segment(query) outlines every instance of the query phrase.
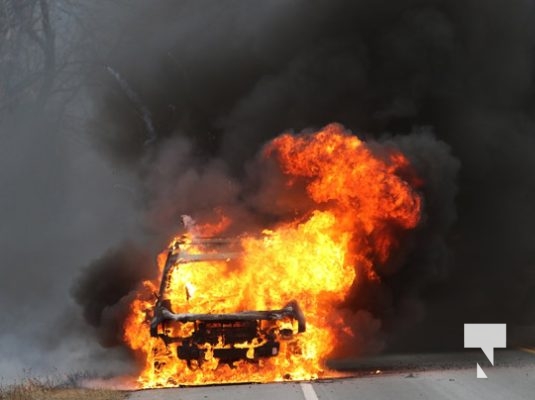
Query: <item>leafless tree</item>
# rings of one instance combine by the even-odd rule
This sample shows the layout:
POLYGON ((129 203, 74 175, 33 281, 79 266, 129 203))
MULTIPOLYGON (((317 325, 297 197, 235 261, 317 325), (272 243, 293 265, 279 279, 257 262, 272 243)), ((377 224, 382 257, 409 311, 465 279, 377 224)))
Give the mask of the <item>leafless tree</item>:
POLYGON ((51 12, 48 0, 2 0, 0 8, 0 103, 0 107, 11 109, 15 108, 21 104, 30 102, 39 107, 43 106, 53 88, 56 75, 56 34, 51 22, 51 12))
POLYGON ((0 118, 21 108, 38 112, 49 111, 51 104, 59 111, 77 94, 87 81, 90 72, 98 63, 97 47, 94 43, 91 27, 85 26, 91 15, 99 5, 100 0, 92 2, 77 0, 0 0, 0 118))

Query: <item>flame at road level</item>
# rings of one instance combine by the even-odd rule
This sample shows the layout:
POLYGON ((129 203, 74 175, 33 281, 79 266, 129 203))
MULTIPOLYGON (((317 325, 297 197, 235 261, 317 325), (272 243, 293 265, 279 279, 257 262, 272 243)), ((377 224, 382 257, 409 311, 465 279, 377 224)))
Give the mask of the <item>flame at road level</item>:
MULTIPOLYGON (((307 194, 315 206, 295 220, 282 222, 259 235, 241 237, 243 253, 237 262, 214 261, 182 264, 171 273, 169 296, 174 312, 208 313, 225 313, 247 310, 278 309, 294 298, 299 303, 307 319, 307 331, 288 341, 281 341, 280 355, 254 363, 239 361, 231 368, 208 356, 201 369, 193 370, 176 357, 176 344, 164 345, 163 341, 150 337, 148 323, 158 282, 145 281, 131 305, 131 312, 125 324, 124 340, 142 361, 142 370, 137 381, 143 387, 249 381, 261 382, 294 379, 315 379, 324 373, 323 362, 336 346, 339 334, 354 334, 344 323, 340 306, 359 277, 356 271, 365 271, 367 279, 379 279, 374 270, 374 263, 387 261, 392 250, 398 243, 397 234, 418 225, 421 209, 421 199, 408 180, 403 179, 409 169, 408 161, 400 152, 384 148, 373 150, 365 143, 344 131, 340 125, 332 124, 315 133, 295 135, 284 134, 267 144, 262 156, 276 161, 291 187, 299 181, 304 182, 307 194)), ((159 259, 160 271, 164 260, 164 251, 159 259)))

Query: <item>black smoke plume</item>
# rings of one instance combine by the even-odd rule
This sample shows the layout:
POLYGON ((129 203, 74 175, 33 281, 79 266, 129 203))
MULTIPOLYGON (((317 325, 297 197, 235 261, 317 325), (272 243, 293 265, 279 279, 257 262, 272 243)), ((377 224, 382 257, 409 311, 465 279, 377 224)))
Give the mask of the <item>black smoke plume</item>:
POLYGON ((153 278, 154 270, 148 267, 152 265, 151 258, 147 251, 129 242, 123 244, 117 249, 111 250, 98 259, 92 262, 81 274, 72 290, 72 295, 76 301, 83 309, 83 315, 85 320, 96 329, 101 344, 106 347, 116 346, 122 343, 122 327, 119 322, 124 320, 129 311, 129 305, 132 299, 128 297, 137 287, 140 281, 153 278))
MULTIPOLYGON (((143 192, 142 223, 154 242, 163 245, 171 233, 177 230, 179 214, 190 213, 202 220, 220 206, 237 214, 243 222, 260 224, 288 210, 271 208, 258 194, 278 193, 277 183, 255 169, 253 159, 265 141, 288 129, 315 129, 334 121, 368 139, 400 148, 409 158, 424 182, 425 218, 420 228, 408 240, 395 273, 384 277, 384 286, 358 288, 349 308, 363 326, 374 320, 373 335, 380 329, 392 350, 461 349, 464 322, 508 322, 510 342, 527 342, 535 313, 533 297, 535 254, 532 250, 535 194, 534 121, 534 37, 535 16, 533 2, 526 0, 401 0, 252 2, 184 1, 157 0, 150 2, 133 2, 132 11, 120 17, 124 24, 118 34, 113 26, 103 26, 104 47, 114 42, 98 77, 103 84, 92 92, 96 108, 94 142, 116 167, 136 172, 143 192), (152 138, 140 109, 105 66, 117 71, 150 113, 157 138, 147 143, 152 138)), ((91 322, 95 299, 79 300, 91 322)), ((105 257, 107 268, 97 261, 95 269, 114 268, 114 259, 105 257)), ((128 295, 122 287, 109 298, 118 299, 128 295)), ((78 292, 91 294, 82 281, 77 284, 78 292)), ((112 7, 110 14, 126 12, 112 7)), ((113 273, 102 279, 115 279, 113 273)))

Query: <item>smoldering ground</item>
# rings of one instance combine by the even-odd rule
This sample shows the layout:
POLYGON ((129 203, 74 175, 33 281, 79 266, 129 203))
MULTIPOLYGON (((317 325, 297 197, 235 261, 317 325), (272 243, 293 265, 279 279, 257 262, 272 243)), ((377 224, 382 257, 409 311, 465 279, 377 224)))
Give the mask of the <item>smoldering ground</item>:
MULTIPOLYGON (((217 205, 247 204, 245 218, 267 218, 265 208, 243 195, 241 187, 251 172, 248 166, 266 140, 288 129, 299 131, 337 121, 363 137, 393 142, 406 152, 425 182, 425 224, 414 236, 396 273, 385 278, 385 291, 369 302, 365 296, 354 298, 354 304, 380 322, 390 350, 462 349, 462 325, 467 322, 507 322, 511 343, 530 341, 535 309, 531 294, 535 282, 533 270, 534 182, 533 84, 534 2, 527 0, 453 0, 311 1, 227 2, 158 0, 150 2, 111 3, 101 8, 101 15, 88 16, 84 27, 99 26, 92 31, 101 55, 91 98, 96 109, 87 133, 97 149, 118 171, 136 176, 135 231, 141 231, 151 253, 177 228, 179 212, 204 215, 217 205), (157 139, 146 145, 149 134, 142 109, 132 100, 106 67, 118 71, 150 113, 157 139), (413 133, 422 129, 432 131, 433 135, 413 133)), ((104 244, 60 269, 73 271, 80 265, 89 266, 75 287, 91 281, 91 271, 105 270, 97 260, 107 260, 104 244)), ((113 305, 77 298, 82 305, 92 304, 94 314, 113 315, 113 305)), ((94 197, 70 199, 60 196, 75 209, 91 201, 94 197)), ((128 296, 130 282, 110 298, 128 296)), ((117 237, 129 235, 110 226, 107 232, 117 237)), ((100 323, 110 318, 96 318, 99 333, 106 330, 100 323)), ((23 249, 22 241, 15 240, 15 248, 23 249)), ((109 245, 111 254, 121 251, 109 245)), ((25 304, 35 297, 29 292, 25 304)))

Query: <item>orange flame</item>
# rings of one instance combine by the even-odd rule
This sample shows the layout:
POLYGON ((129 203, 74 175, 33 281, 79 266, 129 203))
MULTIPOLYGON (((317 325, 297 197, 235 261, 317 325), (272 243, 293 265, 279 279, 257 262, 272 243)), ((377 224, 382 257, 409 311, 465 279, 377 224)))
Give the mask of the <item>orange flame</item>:
MULTIPOLYGON (((379 279, 374 269, 375 263, 387 261, 391 252, 398 244, 396 233, 416 227, 420 219, 422 198, 415 192, 413 183, 403 178, 410 166, 407 159, 397 150, 381 148, 381 154, 336 124, 332 124, 315 133, 295 135, 285 134, 268 143, 262 156, 275 160, 286 178, 288 187, 304 181, 308 196, 316 207, 296 220, 282 222, 258 236, 246 235, 241 238, 243 253, 238 262, 216 261, 180 264, 171 274, 169 296, 174 311, 196 313, 226 313, 244 310, 279 309, 290 300, 297 300, 307 319, 307 331, 287 341, 282 341, 279 355, 252 363, 246 360, 233 363, 233 368, 218 364, 218 360, 211 356, 213 349, 208 349, 202 367, 189 369, 176 355, 176 344, 165 345, 160 339, 150 337, 148 323, 158 282, 146 281, 131 305, 131 312, 125 324, 124 340, 135 351, 143 365, 138 380, 140 387, 170 386, 185 384, 255 381, 259 382, 318 378, 325 374, 324 361, 336 346, 338 336, 341 332, 352 335, 350 328, 344 324, 340 306, 359 277, 356 271, 366 271, 366 278, 379 279)), ((212 234, 219 225, 223 230, 230 222, 225 216, 220 224, 216 222, 207 228, 212 234)), ((160 272, 165 261, 165 252, 159 256, 160 272)), ((179 329, 192 329, 187 323, 179 329)))

